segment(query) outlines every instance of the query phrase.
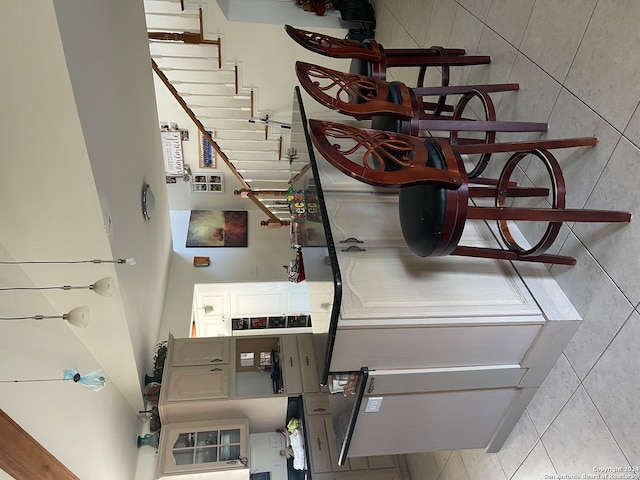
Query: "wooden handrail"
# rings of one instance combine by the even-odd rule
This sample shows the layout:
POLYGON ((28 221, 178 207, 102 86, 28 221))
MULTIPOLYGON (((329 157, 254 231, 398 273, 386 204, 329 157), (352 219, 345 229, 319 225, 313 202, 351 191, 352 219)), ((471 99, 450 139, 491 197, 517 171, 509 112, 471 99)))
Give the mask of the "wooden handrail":
POLYGON ((80 479, 4 412, 0 409, 0 468, 17 480, 49 479, 64 480, 78 480, 80 479))
POLYGON ((229 168, 233 174, 240 182, 244 188, 250 189, 249 185, 228 158, 227 156, 220 148, 200 121, 165 75, 152 58, 152 68, 181 106, 186 113, 194 123, 200 132, 210 144, 223 161, 229 168))
POLYGON ((291 184, 294 185, 299 181, 301 177, 307 173, 307 172, 311 167, 310 163, 307 163, 300 171, 291 181, 291 184))

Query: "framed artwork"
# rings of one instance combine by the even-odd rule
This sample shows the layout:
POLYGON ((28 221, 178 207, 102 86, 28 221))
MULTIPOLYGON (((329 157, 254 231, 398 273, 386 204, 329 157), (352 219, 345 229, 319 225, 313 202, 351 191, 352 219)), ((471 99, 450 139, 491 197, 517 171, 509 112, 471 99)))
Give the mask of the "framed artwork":
MULTIPOLYGON (((217 168, 217 163, 216 152, 211 144, 204 135, 200 131, 199 136, 199 168, 209 168, 213 169, 217 168)), ((207 131, 212 138, 214 137, 214 132, 207 130, 207 131)))
POLYGON ((224 192, 224 178, 222 173, 210 174, 196 172, 192 175, 191 180, 192 192, 203 193, 220 193, 224 192))
POLYGON ((248 211, 204 210, 192 210, 191 213, 187 232, 186 247, 248 247, 248 211))
POLYGON ((160 133, 162 144, 162 148, 165 171, 166 176, 182 176, 184 173, 183 155, 181 135, 179 131, 163 131, 160 133))

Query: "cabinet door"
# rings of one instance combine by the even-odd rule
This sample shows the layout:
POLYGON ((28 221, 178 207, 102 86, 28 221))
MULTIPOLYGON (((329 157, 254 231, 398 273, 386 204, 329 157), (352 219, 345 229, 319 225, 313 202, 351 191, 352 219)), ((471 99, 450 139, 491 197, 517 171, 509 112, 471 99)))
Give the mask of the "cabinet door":
POLYGON ((247 469, 240 459, 247 457, 248 449, 248 422, 242 420, 214 422, 200 422, 176 424, 170 424, 163 427, 160 445, 160 461, 158 467, 158 474, 171 474, 203 472, 213 470, 247 469))
POLYGON ((200 400, 220 398, 227 398, 229 387, 229 369, 228 365, 212 366, 201 366, 177 367, 170 369, 167 388, 167 401, 200 400))
POLYGON ((338 250, 354 245, 363 248, 378 246, 405 246, 399 220, 397 195, 343 194, 330 194, 324 197, 334 240, 338 250), (353 238, 363 243, 353 243, 353 238))
POLYGON ((215 315, 206 315, 200 316, 199 314, 197 324, 197 336, 203 337, 231 336, 231 323, 226 317, 215 315))
POLYGON ((175 339, 173 348, 171 364, 174 366, 228 364, 229 362, 229 352, 230 342, 229 338, 215 337, 208 337, 210 338, 175 339))
POLYGON ((315 355, 313 335, 311 334, 301 334, 297 336, 303 388, 304 392, 318 392, 320 388, 317 370, 317 364, 315 355))

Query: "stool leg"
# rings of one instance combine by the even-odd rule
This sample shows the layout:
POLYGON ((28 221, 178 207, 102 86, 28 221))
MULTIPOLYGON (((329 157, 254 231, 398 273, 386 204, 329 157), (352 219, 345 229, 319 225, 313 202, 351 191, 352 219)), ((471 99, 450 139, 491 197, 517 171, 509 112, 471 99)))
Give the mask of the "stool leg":
POLYGON ((622 211, 596 210, 540 208, 498 207, 475 207, 469 206, 467 214, 467 219, 497 220, 559 222, 585 222, 608 223, 626 223, 631 221, 631 213, 622 211))
POLYGON ((575 138, 552 140, 546 140, 528 141, 505 143, 496 143, 488 144, 474 143, 458 144, 454 147, 459 154, 499 153, 521 151, 529 151, 535 149, 542 149, 547 150, 597 145, 598 141, 597 137, 579 137, 575 138))
POLYGON ((525 257, 520 255, 516 252, 506 250, 477 247, 457 246, 449 255, 474 257, 479 258, 489 258, 503 260, 521 261, 541 263, 568 265, 576 265, 576 260, 572 257, 549 254, 542 254, 534 256, 525 257))
MULTIPOLYGON (((500 193, 503 197, 544 197, 548 196, 550 192, 548 188, 532 187, 511 187, 500 193)), ((495 198, 498 193, 497 189, 492 187, 477 187, 469 186, 469 196, 473 198, 495 198)))

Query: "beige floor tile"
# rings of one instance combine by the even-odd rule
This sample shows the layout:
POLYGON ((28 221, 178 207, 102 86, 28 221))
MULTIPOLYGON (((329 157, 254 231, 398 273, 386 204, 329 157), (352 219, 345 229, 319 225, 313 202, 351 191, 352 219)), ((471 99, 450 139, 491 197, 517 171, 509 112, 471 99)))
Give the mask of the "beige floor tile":
MULTIPOLYGON (((462 48, 466 50, 467 55, 475 55, 477 50, 483 28, 483 24, 466 10, 460 6, 458 6, 452 28, 451 34, 449 40, 449 46, 455 48, 462 48)), ((460 85, 469 84, 468 79, 472 66, 459 66, 451 69, 450 84, 455 85, 460 85)))
MULTIPOLYGON (((591 224, 583 223, 574 225, 574 231, 581 242, 588 248, 591 253, 631 302, 636 305, 640 299, 640 277, 636 274, 640 269, 640 257, 637 253, 640 246, 640 223, 636 219, 628 224, 591 224)), ((623 138, 616 148, 586 204, 584 208, 619 210, 640 213, 640 191, 637 187, 638 181, 637 169, 640 162, 640 150, 623 138)))
MULTIPOLYGON (((520 53, 516 59, 514 66, 509 78, 509 83, 520 83, 520 89, 516 92, 509 92, 504 94, 498 110, 498 118, 502 120, 515 120, 531 122, 547 122, 561 90, 561 85, 520 53)), ((539 132, 517 134, 518 138, 539 138, 542 133, 539 132)))
POLYGON ((453 451, 450 457, 440 475, 439 480, 470 480, 465 466, 461 456, 460 451, 453 451))
POLYGON ((445 451, 440 451, 434 452, 434 457, 438 466, 439 471, 441 472, 444 468, 445 466, 452 454, 452 450, 447 450, 445 451))
POLYGON ((483 480, 487 479, 498 480, 506 480, 507 478, 498 459, 497 454, 493 453, 488 454, 482 449, 476 449, 472 450, 461 450, 460 452, 470 480, 483 480))
MULTIPOLYGON (((560 163, 567 187, 567 204, 569 208, 582 208, 595 185, 621 136, 619 132, 612 127, 576 97, 564 88, 562 88, 548 120, 549 130, 540 138, 564 138, 593 136, 598 138, 598 142, 595 146, 553 150, 552 153, 560 163)), ((528 170, 527 174, 535 181, 537 175, 528 170)))
POLYGON ((622 131, 631 117, 640 98, 640 83, 636 81, 640 67, 640 56, 625 53, 625 46, 636 44, 640 41, 640 30, 638 26, 640 19, 640 2, 622 2, 615 0, 599 0, 566 80, 566 86, 619 130, 622 131))
POLYGON ((637 107, 629 123, 625 129, 624 134, 627 138, 637 146, 640 147, 640 103, 638 108, 637 107))
POLYGON ((534 5, 530 0, 492 0, 487 16, 486 24, 493 29, 500 35, 517 48, 519 48, 534 5))
POLYGON ((406 454, 405 457, 410 476, 412 480, 437 480, 441 470, 439 469, 433 453, 429 452, 427 453, 406 454))
POLYGON ((546 451, 542 442, 538 442, 522 464, 510 479, 511 480, 535 480, 557 478, 558 473, 555 469, 546 451))
POLYGON ((631 465, 640 466, 640 396, 640 384, 637 380, 640 367, 640 355, 638 355, 638 345, 640 341, 640 314, 634 312, 584 381, 584 386, 631 465))
POLYGON ((551 460, 559 475, 576 475, 593 474, 593 468, 612 465, 623 466, 627 464, 624 456, 599 413, 587 394, 583 387, 579 387, 542 437, 542 441, 551 460))
POLYGON ((525 412, 520 419, 507 439, 505 443, 497 455, 506 476, 510 478, 525 460, 540 438, 527 412, 525 412))
POLYGON ((547 377, 526 409, 539 435, 543 434, 571 397, 579 385, 579 380, 566 358, 562 355, 547 377))
POLYGON ((632 311, 633 307, 603 269, 573 235, 570 235, 560 253, 572 256, 578 260, 576 266, 553 266, 550 271, 565 293, 583 318, 581 326, 564 351, 567 358, 580 379, 584 379, 632 311))
POLYGON ((471 13, 479 19, 484 22, 485 20, 491 4, 491 0, 459 0, 459 4, 461 5, 471 13))
POLYGON ((447 47, 452 46, 449 42, 451 31, 457 8, 457 2, 450 0, 439 0, 434 2, 429 21, 425 34, 423 47, 429 47, 434 45, 447 47))
POLYGON ((521 44, 521 51, 553 77, 560 82, 564 81, 596 4, 598 0, 576 0, 561 2, 554 0, 537 0, 534 7, 521 44))

